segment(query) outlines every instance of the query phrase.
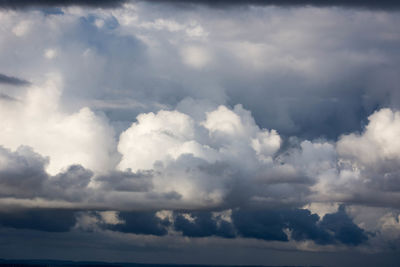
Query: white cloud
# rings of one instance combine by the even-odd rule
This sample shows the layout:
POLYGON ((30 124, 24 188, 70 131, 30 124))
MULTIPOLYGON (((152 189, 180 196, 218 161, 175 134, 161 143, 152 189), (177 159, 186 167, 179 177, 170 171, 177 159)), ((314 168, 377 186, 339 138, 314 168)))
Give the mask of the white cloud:
POLYGON ((13 27, 12 31, 17 37, 21 37, 28 33, 32 25, 32 22, 28 20, 23 20, 13 27))
POLYGON ((0 129, 0 145, 14 150, 22 145, 30 146, 37 152, 50 158, 47 169, 52 175, 73 164, 78 164, 97 172, 104 172, 113 168, 118 160, 115 149, 114 131, 108 124, 106 119, 96 115, 89 108, 82 108, 78 112, 69 114, 63 111, 60 105, 59 100, 61 93, 62 82, 59 76, 51 75, 46 82, 39 86, 34 85, 26 89, 26 93, 20 96, 21 101, 15 102, 8 102, 0 107, 0 119, 2 127, 0 129))
POLYGON ((44 52, 44 57, 48 59, 54 59, 57 55, 57 51, 54 49, 48 48, 50 49, 46 49, 44 52))
POLYGON ((393 111, 387 108, 375 112, 375 113, 368 117, 370 123, 365 127, 365 132, 360 135, 358 134, 343 135, 338 143, 338 152, 344 157, 352 157, 361 163, 366 165, 379 163, 392 160, 400 161, 400 139, 398 138, 400 135, 400 111, 393 111))
POLYGON ((183 63, 191 67, 199 69, 204 67, 208 65, 211 61, 212 59, 210 53, 206 48, 198 46, 189 46, 183 48, 181 53, 182 57, 183 63))

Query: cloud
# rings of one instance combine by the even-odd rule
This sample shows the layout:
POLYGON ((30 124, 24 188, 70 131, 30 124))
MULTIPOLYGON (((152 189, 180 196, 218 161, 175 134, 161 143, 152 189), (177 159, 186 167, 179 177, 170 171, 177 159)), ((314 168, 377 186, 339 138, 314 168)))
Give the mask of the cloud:
POLYGON ((288 6, 326 6, 330 7, 334 6, 347 7, 368 8, 373 9, 390 9, 394 8, 396 9, 400 7, 397 1, 391 0, 378 1, 372 0, 352 0, 348 1, 344 0, 281 0, 218 0, 214 1, 210 0, 192 0, 188 1, 178 0, 169 0, 165 1, 155 0, 146 0, 149 2, 163 2, 178 4, 203 4, 216 7, 223 7, 239 5, 257 5, 288 6))
POLYGON ((235 231, 231 223, 218 217, 213 216, 212 212, 206 212, 198 211, 200 212, 181 213, 176 214, 174 221, 174 230, 182 232, 182 235, 190 237, 198 237, 217 236, 227 238, 234 238, 236 235, 235 231))
POLYGON ((17 99, 13 97, 6 94, 0 93, 0 100, 7 101, 18 101, 17 99))
MULTIPOLYGON (((337 0, 324 1, 318 0, 286 0, 282 1, 276 0, 219 0, 215 1, 205 0, 189 0, 191 1, 173 0, 164 1, 156 0, 132 0, 131 2, 156 2, 176 4, 182 4, 186 5, 191 4, 202 4, 215 7, 222 7, 242 5, 259 5, 266 6, 270 5, 275 6, 329 6, 354 7, 358 8, 381 9, 396 9, 400 7, 397 1, 391 0, 378 1, 370 0, 365 1, 361 0, 349 0, 351 1, 337 0)), ((130 2, 128 0, 102 0, 98 1, 94 0, 59 0, 55 1, 47 0, 36 0, 32 1, 26 0, 0 0, 0 8, 15 9, 25 8, 38 6, 47 7, 78 6, 84 6, 102 8, 115 8, 120 6, 124 3, 130 2)))
POLYGON ((217 236, 227 238, 235 238, 239 237, 252 238, 270 241, 277 241, 288 242, 289 240, 300 241, 304 241, 311 240, 320 245, 325 245, 339 243, 354 246, 364 243, 368 240, 367 233, 355 224, 346 212, 344 206, 340 206, 337 212, 326 214, 322 219, 316 214, 312 214, 309 210, 303 209, 296 209, 282 210, 278 209, 268 210, 235 209, 229 213, 225 212, 224 216, 217 212, 197 211, 199 212, 176 213, 174 218, 174 229, 181 232, 183 236, 194 237, 198 237, 217 236))
POLYGON ((94 171, 108 171, 118 159, 115 149, 114 133, 104 117, 98 116, 88 108, 84 108, 73 114, 66 114, 60 110, 59 100, 61 95, 60 82, 56 76, 51 77, 41 86, 32 85, 19 97, 19 101, 9 101, 0 106, 0 118, 4 126, 0 132, 0 144, 11 149, 16 149, 22 145, 31 146, 36 152, 51 158, 46 168, 52 175, 73 164, 80 164, 94 171))
POLYGON ((13 9, 25 8, 38 6, 49 7, 73 6, 84 6, 104 8, 119 6, 127 0, 58 0, 54 1, 50 0, 32 0, 34 1, 26 0, 0 0, 0 8, 13 9))
POLYGON ((326 214, 321 222, 321 226, 333 232, 335 239, 345 244, 352 245, 358 245, 368 240, 368 237, 364 230, 355 225, 349 217, 345 211, 345 207, 340 205, 338 212, 333 214, 326 214))
POLYGON ((162 219, 157 216, 155 212, 119 212, 119 218, 125 223, 113 225, 108 228, 115 231, 127 233, 143 234, 147 235, 151 235, 162 236, 167 234, 167 228, 170 223, 168 219, 162 219))
POLYGON ((283 136, 295 136, 306 139, 323 137, 334 140, 344 133, 361 130, 361 122, 378 107, 399 107, 397 84, 398 54, 395 49, 398 45, 398 18, 395 12, 378 14, 367 10, 350 10, 315 8, 299 8, 283 9, 272 7, 252 9, 228 9, 221 13, 216 9, 199 8, 178 10, 172 6, 156 5, 143 2, 121 8, 105 10, 91 10, 90 14, 83 9, 65 9, 63 16, 47 16, 39 12, 25 12, 23 20, 17 12, 7 12, 2 16, 4 48, 8 52, 1 55, 1 68, 11 73, 22 74, 32 82, 50 71, 58 71, 63 77, 63 104, 70 109, 87 106, 96 111, 103 111, 120 132, 124 130, 139 113, 156 112, 160 109, 174 109, 187 98, 202 101, 206 100, 215 106, 241 104, 250 111, 261 128, 275 129, 283 136), (201 67, 189 67, 183 57, 187 48, 205 52, 207 63, 201 67), (56 57, 50 60, 42 56, 50 49, 57 52, 56 57), (27 39, 36 44, 37 50, 26 46, 27 39), (203 33, 196 36, 188 33, 201 28, 203 33), (342 111, 349 115, 344 118, 340 115, 342 111), (373 28, 379 35, 366 30, 373 28))
POLYGON ((179 232, 185 237, 218 240, 228 238, 235 242, 284 243, 297 249, 320 250, 339 249, 343 246, 365 247, 364 243, 384 249, 396 242, 398 197, 399 160, 397 151, 398 121, 396 84, 398 28, 394 27, 398 19, 394 13, 318 8, 283 9, 271 7, 252 9, 227 9, 222 12, 206 8, 176 10, 172 7, 140 3, 110 10, 63 9, 64 15, 45 15, 38 11, 25 12, 22 20, 19 11, 4 11, 1 16, 4 52, 0 56, 1 68, 25 77, 33 83, 27 87, 1 87, 0 174, 0 210, 9 212, 13 209, 61 209, 76 210, 73 231, 81 229, 123 236, 150 235, 167 239, 179 232), (381 220, 366 212, 365 218, 354 212, 356 205, 378 208, 381 220), (336 208, 341 203, 347 204, 346 212, 319 209, 314 206, 331 205, 336 208), (174 215, 167 220, 158 216, 161 208, 174 215), (35 44, 35 50, 25 44, 29 41, 35 44), (60 74, 43 76, 50 70, 60 74), (232 216, 220 214, 230 209, 232 216), (366 28, 375 28, 373 35, 366 28), (308 212, 307 205, 315 207, 308 212), (392 107, 377 110, 381 106, 392 107))
POLYGON ((397 207, 399 186, 397 182, 399 157, 396 149, 397 123, 398 112, 387 109, 380 110, 369 117, 370 121, 362 134, 350 134, 342 136, 337 142, 314 140, 289 143, 287 148, 281 148, 282 139, 276 131, 259 128, 250 112, 239 105, 231 108, 221 105, 213 109, 198 102, 196 116, 176 110, 161 110, 156 113, 142 113, 132 125, 121 134, 117 145, 111 130, 107 133, 110 126, 87 108, 72 114, 59 112, 57 102, 57 91, 51 86, 30 87, 26 96, 19 102, 6 103, 0 114, 9 125, 0 132, 3 136, 1 178, 3 198, 12 198, 23 206, 29 205, 29 198, 41 199, 31 205, 64 205, 107 209, 126 210, 134 203, 137 210, 180 209, 209 209, 243 207, 263 207, 298 208, 313 202, 377 205, 397 207), (41 136, 47 136, 45 143, 38 138, 30 141, 29 137, 37 132, 37 125, 41 125, 41 136), (35 100, 54 95, 53 102, 45 105, 35 100), (116 162, 112 165, 100 164, 102 152, 105 157, 103 162, 110 164, 110 158, 116 162), (63 163, 56 168, 48 168, 58 161, 63 163), (68 144, 59 144, 58 140, 69 140, 68 144), (13 120, 9 120, 8 112, 14 114, 13 120), (36 126, 30 120, 34 114, 36 126), (74 129, 79 129, 78 135, 74 135, 74 129), (18 131, 19 127, 23 127, 23 132, 18 131), (121 157, 116 154, 117 147, 121 157))
POLYGON ((0 73, 0 84, 6 84, 16 86, 25 86, 31 84, 28 81, 18 78, 12 76, 8 76, 0 73))
POLYGON ((378 164, 382 165, 389 161, 394 161, 398 162, 400 159, 400 143, 396 138, 400 133, 400 112, 386 108, 375 112, 368 117, 369 122, 364 131, 361 135, 356 133, 342 136, 338 143, 338 150, 341 155, 346 158, 353 158, 363 165, 378 164))
POLYGON ((9 227, 19 229, 29 229, 41 231, 52 232, 67 232, 74 226, 75 222, 75 218, 74 211, 68 210, 61 210, 57 209, 55 210, 49 209, 45 210, 39 209, 31 209, 29 210, 25 210, 5 212, 0 212, 0 225, 4 227, 9 227))

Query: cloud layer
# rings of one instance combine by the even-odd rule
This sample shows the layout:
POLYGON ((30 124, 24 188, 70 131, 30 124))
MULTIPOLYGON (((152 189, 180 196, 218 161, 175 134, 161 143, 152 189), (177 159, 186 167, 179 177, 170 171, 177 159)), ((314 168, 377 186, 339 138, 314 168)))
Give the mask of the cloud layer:
MULTIPOLYGON (((400 199, 399 166, 400 103, 398 99, 399 42, 399 13, 370 9, 374 4, 365 4, 366 9, 324 8, 300 4, 291 9, 262 4, 243 8, 210 8, 211 3, 184 8, 145 1, 123 2, 52 2, 56 9, 42 8, 50 2, 31 2, 32 9, 20 10, 27 2, 0 3, 10 10, 0 10, 0 68, 0 90, 0 230, 6 241, 0 244, 0 258, 15 255, 4 243, 24 247, 21 235, 34 243, 36 248, 47 247, 59 248, 80 243, 88 251, 97 251, 105 260, 132 253, 142 253, 144 260, 178 251, 229 254, 244 250, 255 256, 260 251, 270 251, 271 258, 288 259, 289 253, 298 253, 297 259, 316 251, 323 253, 325 261, 313 261, 320 266, 342 253, 360 253, 366 261, 368 253, 397 252, 400 248, 399 203, 400 199), (87 7, 112 7, 108 9, 87 7)), ((259 263, 267 257, 263 254, 259 261, 246 256, 247 263, 259 263)), ((245 3, 220 1, 218 7, 245 3)), ((282 261, 263 263, 280 265, 289 263, 282 261)))
MULTIPOLYGON (((380 9, 398 9, 400 6, 397 1, 391 0, 378 1, 374 0, 352 0, 348 1, 340 0, 266 0, 218 0, 214 1, 206 0, 192 0, 188 1, 176 0, 169 0, 165 1, 155 0, 140 0, 138 1, 151 2, 156 2, 178 4, 204 4, 210 6, 222 7, 240 5, 284 6, 326 6, 330 7, 334 6, 363 8, 380 9)), ((54 7, 73 6, 82 6, 106 8, 119 6, 130 1, 128 0, 102 0, 98 1, 92 0, 59 0, 55 1, 47 0, 36 0, 32 1, 26 0, 0 0, 0 8, 9 8, 13 9, 40 6, 54 7)))
POLYGON ((214 1, 210 0, 189 0, 191 1, 173 0, 162 1, 158 0, 148 0, 148 2, 165 2, 181 4, 186 4, 190 3, 221 7, 240 5, 255 5, 288 6, 321 6, 330 7, 334 6, 345 7, 370 8, 375 9, 391 9, 393 8, 398 9, 400 6, 397 1, 391 0, 378 1, 374 0, 351 0, 347 1, 343 0, 218 0, 214 1))
POLYGON ((49 0, 35 0, 31 1, 27 0, 0 0, 0 8, 9 8, 14 9, 31 7, 40 6, 54 7, 71 6, 80 6, 101 7, 115 7, 119 6, 127 0, 55 0, 57 1, 49 0))

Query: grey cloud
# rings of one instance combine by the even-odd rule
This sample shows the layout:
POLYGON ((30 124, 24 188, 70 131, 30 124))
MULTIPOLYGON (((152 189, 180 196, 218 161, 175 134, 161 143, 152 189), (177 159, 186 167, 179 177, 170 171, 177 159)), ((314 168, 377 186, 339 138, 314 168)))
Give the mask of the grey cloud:
POLYGON ((134 173, 129 170, 124 172, 120 171, 115 171, 111 172, 106 175, 97 176, 95 180, 101 184, 101 188, 107 191, 110 190, 132 192, 146 192, 152 190, 152 182, 153 172, 151 171, 138 172, 134 173))
POLYGON ((212 213, 203 211, 197 211, 188 213, 192 218, 194 220, 187 219, 184 215, 179 213, 175 214, 174 225, 174 229, 182 232, 182 235, 190 237, 200 237, 217 236, 227 238, 234 238, 236 235, 235 230, 232 224, 226 221, 219 218, 213 218, 212 213))
POLYGON ((41 231, 52 232, 68 232, 74 225, 76 220, 74 211, 70 210, 50 209, 31 209, 29 210, 21 210, 5 212, 0 211, 0 225, 4 227, 9 227, 19 229, 29 229, 41 231))
POLYGON ((130 233, 161 236, 168 234, 167 228, 170 224, 170 221, 167 219, 162 219, 156 216, 156 213, 151 211, 147 212, 119 212, 119 218, 124 221, 124 223, 111 226, 107 228, 111 230, 127 233, 130 233))
POLYGON ((0 195, 4 197, 28 197, 28 198, 37 196, 43 193, 43 185, 48 179, 48 175, 45 170, 45 165, 47 164, 48 160, 35 153, 28 147, 20 147, 17 151, 13 152, 0 146, 0 156, 4 161, 4 165, 0 166, 0 182, 1 186, 0 191, 0 195))
POLYGON ((343 243, 349 245, 358 245, 368 240, 367 233, 356 225, 354 223, 351 219, 347 214, 343 205, 341 205, 337 213, 325 215, 321 223, 321 226, 333 232, 334 234, 334 238, 343 243))
POLYGON ((66 170, 52 177, 46 172, 45 168, 49 160, 36 153, 29 147, 20 147, 14 152, 0 146, 0 158, 1 156, 6 164, 0 166, 0 183, 1 187, 0 192, 0 197, 30 198, 39 197, 43 197, 47 199, 58 200, 80 201, 91 192, 87 187, 93 173, 78 165, 71 166, 66 170))
POLYGON ((1 62, 22 61, 29 57, 32 62, 23 69, 38 76, 55 68, 62 72, 65 83, 64 97, 69 105, 95 99, 118 102, 121 98, 131 100, 132 104, 122 105, 115 109, 96 107, 104 112, 117 125, 128 125, 139 112, 157 111, 161 107, 172 109, 187 97, 195 99, 208 99, 216 105, 223 103, 233 105, 241 103, 250 110, 260 126, 275 129, 284 136, 295 136, 311 139, 321 137, 335 139, 343 133, 360 130, 365 117, 379 106, 398 106, 398 53, 398 17, 393 13, 385 13, 387 20, 381 20, 373 14, 369 15, 359 11, 344 11, 333 9, 323 15, 312 10, 296 10, 266 9, 242 11, 230 10, 221 14, 214 10, 208 11, 201 9, 195 14, 190 10, 166 9, 141 3, 139 22, 133 25, 119 25, 118 18, 111 14, 101 15, 95 13, 79 17, 79 24, 59 24, 64 36, 55 40, 50 34, 51 30, 40 24, 33 30, 36 36, 43 36, 43 41, 35 40, 44 48, 54 48, 58 53, 52 61, 43 61, 43 55, 27 50, 23 42, 11 43, 5 49, 12 52, 15 46, 22 52, 14 57, 9 53, 1 54, 1 62), (182 64, 182 52, 186 46, 204 47, 210 54, 211 62, 200 71, 182 64), (206 35, 197 37, 186 35, 199 25, 206 35), (169 23, 178 27, 171 32, 165 26, 169 23), (105 22, 100 28, 93 24, 96 20, 105 22), (189 27, 192 15, 197 24, 189 27), (84 64, 76 64, 82 57, 85 53, 84 64), (236 31, 229 30, 226 25, 231 25, 236 31), (165 25, 157 25, 159 21, 164 21, 165 25), (245 56, 239 51, 248 51, 245 56), (350 20, 354 15, 358 19, 350 20), (366 31, 371 27, 375 31, 366 31))
MULTIPOLYGON (((351 0, 347 1, 343 0, 269 0, 191 0, 187 1, 181 0, 169 0, 165 1, 157 0, 138 0, 145 2, 154 2, 178 4, 182 4, 186 5, 191 4, 202 4, 210 6, 222 7, 240 5, 263 5, 286 6, 305 6, 309 5, 316 6, 335 6, 352 7, 378 9, 384 9, 399 8, 400 6, 398 2, 393 0, 386 0, 382 1, 372 0, 351 0)), ((11 8, 13 9, 37 6, 53 7, 64 6, 78 6, 101 7, 106 8, 113 7, 117 7, 130 0, 98 0, 100 1, 92 0, 58 0, 54 1, 50 0, 0 0, 0 8, 11 8)))
POLYGON ((53 177, 49 177, 43 187, 43 196, 50 199, 60 199, 67 200, 73 202, 77 202, 89 197, 92 193, 90 189, 88 189, 88 185, 93 175, 91 171, 86 169, 79 165, 73 165, 68 167, 65 171, 58 174, 53 177))
POLYGON ((169 0, 165 1, 161 0, 147 0, 147 2, 156 2, 180 4, 203 4, 211 6, 222 7, 240 5, 263 5, 286 6, 332 6, 355 7, 361 8, 382 9, 400 8, 398 1, 392 0, 385 0, 381 1, 377 0, 314 0, 191 0, 187 1, 183 0, 169 0))
POLYGON ((26 80, 11 76, 10 76, 0 73, 0 84, 6 84, 16 86, 23 86, 28 85, 31 83, 27 81, 26 80))
POLYGON ((312 214, 309 210, 303 209, 254 210, 245 208, 237 209, 233 209, 231 217, 232 221, 223 220, 220 216, 213 216, 211 212, 207 211, 195 211, 175 214, 174 225, 175 230, 182 232, 182 235, 190 237, 198 237, 217 236, 227 238, 231 238, 242 237, 260 239, 270 241, 278 241, 289 242, 289 237, 285 231, 290 229, 290 239, 297 241, 311 240, 320 245, 325 245, 339 243, 354 246, 364 243, 368 240, 368 236, 366 232, 355 224, 346 212, 344 206, 340 206, 339 210, 335 213, 327 214, 321 220, 317 214, 312 214))
POLYGON ((128 1, 126 0, 54 0, 0 0, 0 8, 15 9, 31 7, 40 6, 48 7, 71 6, 80 6, 99 7, 103 8, 114 7, 120 6, 123 3, 128 1))
POLYGON ((9 101, 13 101, 11 102, 18 101, 17 99, 13 97, 6 94, 0 93, 0 100, 9 101))

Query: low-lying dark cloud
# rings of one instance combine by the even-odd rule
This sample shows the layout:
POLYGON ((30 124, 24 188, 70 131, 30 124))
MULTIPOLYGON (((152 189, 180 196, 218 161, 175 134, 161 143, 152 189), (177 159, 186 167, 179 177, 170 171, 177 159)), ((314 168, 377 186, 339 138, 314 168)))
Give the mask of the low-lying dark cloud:
POLYGON ((181 231, 183 236, 194 237, 199 237, 216 236, 228 238, 242 237, 260 239, 268 241, 281 241, 286 242, 290 239, 297 241, 313 240, 316 243, 322 245, 340 243, 353 246, 359 245, 367 241, 368 237, 366 232, 355 224, 346 212, 344 206, 340 206, 339 210, 335 213, 327 214, 321 220, 317 214, 312 214, 309 210, 303 209, 275 210, 256 210, 238 209, 233 211, 231 217, 231 222, 223 219, 219 216, 212 216, 212 212, 191 212, 187 214, 176 214, 174 225, 176 231, 181 231), (290 230, 290 238, 285 230, 290 230))
POLYGON ((182 231, 183 236, 193 237, 197 237, 218 236, 228 238, 232 238, 236 236, 236 234, 232 224, 226 221, 222 220, 218 218, 213 218, 212 213, 208 212, 193 212, 189 214, 193 219, 192 221, 187 218, 182 214, 178 214, 175 218, 174 226, 177 231, 182 231))
POLYGON ((127 0, 0 0, 0 8, 13 9, 17 9, 30 7, 41 6, 46 7, 69 6, 84 6, 95 7, 106 8, 115 7, 119 6, 127 0))
POLYGON ((262 5, 285 6, 330 6, 353 7, 361 8, 378 9, 384 9, 399 8, 400 4, 398 1, 390 0, 385 0, 381 1, 377 0, 347 0, 349 1, 343 0, 187 0, 147 0, 147 2, 164 2, 180 4, 204 4, 210 6, 222 7, 226 6, 243 5, 262 5))
MULTIPOLYGON (((27 81, 26 80, 11 76, 6 76, 8 75, 2 74, 0 72, 0 84, 5 84, 17 86, 23 86, 31 84, 27 81)), ((2 2, 0 2, 0 7, 2 7, 2 2)))
POLYGON ((125 223, 115 225, 108 228, 112 230, 120 232, 129 233, 151 235, 162 236, 168 234, 167 228, 170 223, 168 219, 162 219, 156 216, 155 212, 119 212, 119 218, 125 223))
POLYGON ((68 232, 74 225, 76 220, 75 216, 75 212, 71 210, 49 209, 32 209, 30 210, 24 210, 8 212, 0 212, 0 225, 4 227, 14 228, 19 229, 28 229, 49 232, 68 232))
POLYGON ((354 222, 350 219, 346 213, 344 206, 343 205, 339 207, 338 213, 329 214, 325 215, 321 223, 321 227, 329 230, 334 233, 334 238, 344 244, 351 245, 358 245, 368 240, 368 238, 365 231, 354 224, 354 222))
MULTIPOLYGON (((268 241, 279 241, 286 242, 290 240, 301 241, 311 240, 320 245, 336 244, 340 243, 351 246, 356 246, 364 243, 369 240, 367 232, 356 225, 346 212, 345 208, 342 204, 336 213, 327 214, 320 220, 319 216, 306 209, 260 210, 238 209, 233 210, 231 214, 207 211, 191 211, 183 212, 175 211, 172 217, 161 217, 154 211, 128 211, 114 212, 116 216, 114 222, 104 219, 104 213, 96 211, 79 212, 69 209, 37 209, 6 211, 0 211, 0 226, 18 229, 28 229, 49 232, 67 232, 80 225, 85 224, 85 220, 80 219, 79 216, 86 215, 94 219, 98 227, 117 232, 145 235, 164 236, 169 234, 171 227, 183 235, 181 236, 194 238, 215 236, 225 238, 251 238, 268 241)), ((80 228, 87 231, 93 228, 80 228)), ((87 222, 94 220, 86 220, 87 222)))

